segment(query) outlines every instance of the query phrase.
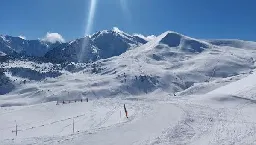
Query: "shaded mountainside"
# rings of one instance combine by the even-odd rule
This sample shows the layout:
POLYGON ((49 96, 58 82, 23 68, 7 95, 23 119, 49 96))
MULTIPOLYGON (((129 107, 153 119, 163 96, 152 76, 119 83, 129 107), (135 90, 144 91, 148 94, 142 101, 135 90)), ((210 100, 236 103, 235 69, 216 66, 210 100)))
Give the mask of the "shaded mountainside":
POLYGON ((137 36, 127 34, 123 32, 116 28, 112 30, 106 30, 100 31, 92 35, 93 36, 88 36, 65 43, 58 42, 54 43, 47 42, 43 40, 26 40, 19 37, 5 36, 0 35, 0 50, 1 54, 5 54, 12 57, 10 58, 15 58, 19 59, 23 57, 27 57, 32 59, 39 60, 50 61, 55 63, 66 62, 93 62, 100 59, 111 58, 109 57, 117 56, 125 52, 129 49, 145 44, 147 41, 137 36))
POLYGON ((15 87, 12 83, 12 82, 5 74, 3 69, 1 67, 0 69, 0 95, 1 95, 11 92, 15 87))
POLYGON ((54 62, 61 62, 65 61, 74 62, 88 62, 95 61, 100 59, 104 59, 120 55, 125 52, 131 48, 134 48, 144 44, 148 42, 147 41, 139 37, 130 35, 125 33, 121 31, 107 30, 103 30, 105 31, 100 31, 96 33, 89 37, 81 38, 74 41, 60 45, 57 47, 49 51, 45 56, 48 60, 50 60, 54 62))
POLYGON ((38 40, 26 40, 19 37, 5 36, 0 35, 0 51, 8 55, 16 55, 18 54, 28 56, 32 56, 41 57, 45 55, 49 50, 59 45, 60 44, 59 42, 53 43, 46 42, 38 40))
POLYGON ((210 47, 210 45, 206 42, 185 36, 175 32, 169 31, 168 31, 164 33, 160 36, 162 37, 160 41, 159 40, 159 44, 164 44, 170 47, 175 47, 180 49, 184 51, 193 52, 201 52, 205 49, 210 47))

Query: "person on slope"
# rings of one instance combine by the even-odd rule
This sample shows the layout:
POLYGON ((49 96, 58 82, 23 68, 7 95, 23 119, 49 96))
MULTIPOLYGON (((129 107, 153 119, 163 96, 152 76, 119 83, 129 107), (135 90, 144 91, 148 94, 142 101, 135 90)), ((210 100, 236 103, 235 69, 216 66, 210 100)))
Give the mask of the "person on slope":
POLYGON ((124 110, 127 118, 128 118, 128 114, 125 104, 124 105, 124 110))

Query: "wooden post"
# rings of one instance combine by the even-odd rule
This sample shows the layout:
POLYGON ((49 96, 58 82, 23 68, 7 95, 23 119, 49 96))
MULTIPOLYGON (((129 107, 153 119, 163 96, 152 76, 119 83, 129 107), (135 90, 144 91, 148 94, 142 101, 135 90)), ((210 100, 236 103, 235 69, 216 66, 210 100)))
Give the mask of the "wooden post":
POLYGON ((74 132, 74 117, 73 119, 73 134, 74 132))
POLYGON ((15 133, 16 131, 16 137, 18 133, 18 127, 16 122, 16 128, 15 133))
POLYGON ((12 133, 15 133, 16 137, 18 135, 18 131, 22 131, 20 130, 18 130, 18 126, 16 120, 15 121, 15 130, 12 130, 12 133))

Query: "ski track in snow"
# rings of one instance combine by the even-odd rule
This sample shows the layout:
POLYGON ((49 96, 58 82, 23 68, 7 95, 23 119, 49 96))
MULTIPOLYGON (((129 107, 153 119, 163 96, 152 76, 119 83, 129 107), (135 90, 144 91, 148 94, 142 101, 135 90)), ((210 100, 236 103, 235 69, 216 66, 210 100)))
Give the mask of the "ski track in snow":
MULTIPOLYGON (((252 120, 249 121, 243 118, 245 114, 242 112, 251 107, 256 107, 255 104, 247 101, 237 102, 238 104, 225 107, 219 105, 210 107, 209 104, 202 104, 189 99, 188 100, 184 99, 177 102, 172 100, 162 102, 146 101, 128 101, 111 99, 112 100, 105 101, 93 102, 94 109, 101 105, 108 106, 108 110, 100 120, 94 120, 90 117, 94 117, 101 112, 93 112, 94 116, 89 116, 91 122, 95 122, 86 130, 80 130, 74 134, 70 133, 63 136, 56 135, 52 136, 46 136, 27 138, 21 138, 5 139, 0 142, 2 144, 61 144, 65 145, 74 144, 78 145, 87 144, 104 145, 113 144, 127 144, 140 145, 144 144, 153 145, 182 144, 210 144, 214 145, 221 144, 253 144, 255 141, 256 121, 252 120), (123 103, 119 102, 125 102, 129 106, 133 106, 134 112, 127 120, 124 116, 120 123, 119 113, 123 103), (116 122, 109 122, 113 125, 104 126, 115 113, 118 113, 116 122)), ((80 120, 76 120, 76 124, 83 121, 83 115, 80 120)), ((64 127, 72 126, 72 124, 68 123, 64 127)), ((52 127, 59 124, 56 122, 52 127)), ((24 132, 20 132, 21 135, 24 132)))

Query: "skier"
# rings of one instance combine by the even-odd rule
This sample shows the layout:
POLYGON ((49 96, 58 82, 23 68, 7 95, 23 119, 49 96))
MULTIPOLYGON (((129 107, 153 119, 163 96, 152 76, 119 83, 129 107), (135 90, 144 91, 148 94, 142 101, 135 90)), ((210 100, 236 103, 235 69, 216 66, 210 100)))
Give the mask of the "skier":
POLYGON ((124 110, 127 118, 128 118, 128 114, 125 104, 124 105, 124 110))

